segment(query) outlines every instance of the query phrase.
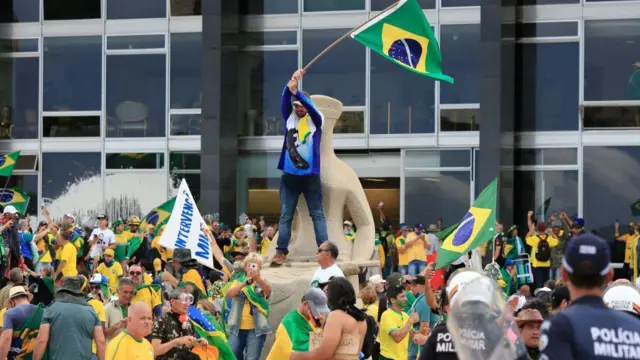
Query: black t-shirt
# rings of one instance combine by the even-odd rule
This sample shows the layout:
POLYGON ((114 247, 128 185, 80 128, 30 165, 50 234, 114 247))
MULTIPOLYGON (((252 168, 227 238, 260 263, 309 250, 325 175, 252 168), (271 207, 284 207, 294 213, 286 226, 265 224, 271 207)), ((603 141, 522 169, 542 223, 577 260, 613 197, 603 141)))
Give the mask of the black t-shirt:
POLYGON ((446 323, 440 322, 433 329, 425 345, 420 357, 420 360, 458 360, 458 358, 452 338, 447 328, 446 323))

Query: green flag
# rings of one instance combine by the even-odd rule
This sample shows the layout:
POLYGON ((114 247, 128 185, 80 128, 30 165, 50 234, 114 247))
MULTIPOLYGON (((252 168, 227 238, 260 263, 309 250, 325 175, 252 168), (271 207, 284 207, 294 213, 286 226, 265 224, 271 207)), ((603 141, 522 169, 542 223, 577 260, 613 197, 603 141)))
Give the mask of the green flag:
POLYGON ((0 189, 0 206, 5 207, 10 205, 15 207, 18 212, 23 215, 25 214, 30 200, 30 197, 19 188, 15 187, 13 188, 6 188, 0 189))
POLYGON ((0 157, 0 176, 4 176, 6 177, 11 176, 13 169, 17 162, 20 152, 21 151, 16 151, 18 152, 14 152, 1 156, 0 157))
POLYGON ((457 223, 450 226, 435 234, 435 235, 440 241, 441 242, 445 240, 454 230, 456 230, 460 223, 457 223))
POLYGON ((497 179, 494 179, 481 193, 462 220, 457 228, 446 237, 441 246, 438 252, 436 263, 437 270, 450 264, 464 254, 475 249, 493 238, 496 218, 497 188, 497 179))
POLYGON ((640 200, 637 201, 631 205, 631 209, 633 216, 640 216, 640 200))
POLYGON ((143 218, 141 222, 140 229, 146 230, 149 224, 154 226, 154 234, 157 234, 160 228, 167 223, 175 205, 176 197, 171 198, 162 204, 154 208, 145 216, 143 218))
POLYGON ((440 50, 435 36, 417 0, 399 0, 395 5, 369 21, 352 33, 351 37, 389 60, 405 68, 438 81, 443 81, 453 84, 454 80, 449 76, 442 73, 442 62, 440 50))

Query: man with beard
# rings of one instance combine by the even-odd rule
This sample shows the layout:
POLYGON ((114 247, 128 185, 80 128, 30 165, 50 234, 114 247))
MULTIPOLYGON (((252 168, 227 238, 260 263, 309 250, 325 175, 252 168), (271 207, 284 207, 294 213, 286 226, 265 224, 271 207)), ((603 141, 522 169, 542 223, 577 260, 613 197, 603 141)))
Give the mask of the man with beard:
POLYGON ((156 318, 160 317, 162 314, 161 285, 148 283, 144 282, 142 266, 136 265, 132 265, 129 270, 129 275, 135 286, 134 294, 131 302, 133 303, 142 301, 146 303, 153 311, 156 318))

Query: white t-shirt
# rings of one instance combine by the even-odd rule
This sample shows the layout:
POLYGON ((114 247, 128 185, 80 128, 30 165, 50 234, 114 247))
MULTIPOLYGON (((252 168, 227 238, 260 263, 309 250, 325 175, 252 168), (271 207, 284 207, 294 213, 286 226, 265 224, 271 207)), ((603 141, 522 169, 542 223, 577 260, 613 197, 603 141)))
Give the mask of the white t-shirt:
POLYGON ((94 245, 91 250, 90 257, 94 257, 98 256, 103 257, 104 249, 115 242, 115 237, 113 232, 109 229, 102 230, 99 228, 95 228, 92 232, 89 238, 90 243, 96 236, 98 239, 94 245))
POLYGON ((316 287, 320 284, 329 282, 329 279, 333 277, 344 277, 343 273, 336 263, 326 269, 318 268, 314 274, 311 281, 310 286, 312 287, 316 287))
POLYGON ((428 251, 427 249, 427 255, 433 255, 433 253, 438 251, 439 249, 439 240, 435 235, 435 234, 431 233, 427 234, 427 240, 431 247, 428 251))

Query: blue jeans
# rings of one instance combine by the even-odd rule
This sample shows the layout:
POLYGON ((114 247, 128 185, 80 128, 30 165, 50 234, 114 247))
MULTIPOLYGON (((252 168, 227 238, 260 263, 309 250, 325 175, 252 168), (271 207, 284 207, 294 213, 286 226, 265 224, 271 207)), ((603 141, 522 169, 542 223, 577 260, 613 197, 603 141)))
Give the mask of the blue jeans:
POLYGON ((553 280, 557 280, 560 279, 560 268, 556 268, 552 267, 549 270, 549 279, 553 280))
POLYGON ((404 276, 404 275, 408 275, 408 271, 409 267, 408 265, 399 265, 398 267, 400 274, 404 276))
POLYGON ((238 336, 229 333, 229 340, 228 342, 237 360, 259 360, 266 337, 266 335, 256 336, 255 332, 252 328, 251 330, 239 330, 238 336))
POLYGON ((408 274, 412 276, 415 276, 420 274, 423 272, 427 265, 425 261, 417 260, 412 260, 408 265, 408 274))
POLYGON ((308 206, 309 212, 313 222, 317 245, 319 246, 328 239, 326 220, 323 213, 322 189, 320 177, 316 175, 308 176, 297 176, 284 173, 281 178, 279 194, 281 205, 281 213, 278 230, 277 251, 288 255, 288 247, 291 236, 291 226, 297 205, 299 197, 302 193, 308 206))

